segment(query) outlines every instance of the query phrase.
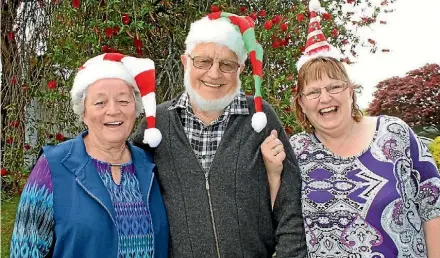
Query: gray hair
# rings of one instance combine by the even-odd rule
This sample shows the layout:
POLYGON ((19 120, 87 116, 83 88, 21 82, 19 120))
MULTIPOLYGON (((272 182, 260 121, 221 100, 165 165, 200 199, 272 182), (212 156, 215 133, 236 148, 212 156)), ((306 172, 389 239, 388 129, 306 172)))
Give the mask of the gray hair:
MULTIPOLYGON (((85 108, 84 106, 88 87, 83 90, 84 91, 78 92, 74 95, 71 95, 71 101, 72 107, 74 114, 76 114, 81 122, 83 121, 83 116, 85 108)), ((127 84, 131 87, 133 94, 135 102, 136 117, 137 117, 144 112, 144 110, 141 95, 137 87, 127 84)))

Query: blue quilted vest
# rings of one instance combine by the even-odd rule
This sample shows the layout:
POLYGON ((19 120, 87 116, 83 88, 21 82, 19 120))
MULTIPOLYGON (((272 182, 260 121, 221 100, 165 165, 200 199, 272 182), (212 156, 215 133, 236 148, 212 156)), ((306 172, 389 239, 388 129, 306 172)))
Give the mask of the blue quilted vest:
MULTIPOLYGON (((43 150, 50 167, 53 185, 53 202, 55 226, 53 257, 96 257, 103 258, 112 257, 116 258, 118 253, 118 235, 115 220, 114 210, 110 196, 85 148, 83 137, 88 132, 84 132, 73 139, 54 146, 45 146, 43 150)), ((158 183, 154 176, 153 170, 155 166, 152 162, 152 157, 139 148, 129 144, 132 158, 143 199, 151 213, 154 233, 154 258, 168 257, 168 222, 158 183)))

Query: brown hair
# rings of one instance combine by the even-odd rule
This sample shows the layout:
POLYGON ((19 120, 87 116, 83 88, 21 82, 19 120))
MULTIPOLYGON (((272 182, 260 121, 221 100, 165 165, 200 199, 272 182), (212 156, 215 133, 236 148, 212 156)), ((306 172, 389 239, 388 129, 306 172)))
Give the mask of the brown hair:
POLYGON ((308 61, 299 69, 297 90, 294 96, 294 107, 297 123, 301 125, 308 133, 314 130, 313 126, 303 112, 299 103, 301 96, 301 94, 306 84, 313 81, 322 79, 323 75, 326 75, 332 79, 345 81, 349 83, 353 89, 352 117, 356 122, 360 122, 362 120, 363 114, 356 102, 357 99, 356 94, 363 88, 359 85, 352 84, 349 79, 347 72, 342 63, 334 58, 330 57, 317 57, 308 61))

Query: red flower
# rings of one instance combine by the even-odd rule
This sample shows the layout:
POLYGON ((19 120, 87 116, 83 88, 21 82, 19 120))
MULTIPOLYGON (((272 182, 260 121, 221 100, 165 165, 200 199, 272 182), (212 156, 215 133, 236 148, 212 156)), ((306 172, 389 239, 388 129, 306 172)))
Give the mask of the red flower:
POLYGON ((143 45, 141 40, 140 40, 138 36, 135 36, 134 39, 134 45, 136 49, 141 49, 143 45))
POLYGON ((80 0, 72 0, 72 7, 75 8, 80 8, 80 0))
POLYGON ((275 15, 272 19, 273 24, 278 24, 282 19, 283 18, 279 15, 275 15))
POLYGON ((29 150, 31 148, 30 144, 25 144, 24 147, 25 150, 29 150))
POLYGON ((253 13, 249 14, 249 17, 255 21, 257 18, 257 14, 255 12, 251 12, 253 13))
POLYGON ((101 52, 104 53, 108 53, 109 52, 109 48, 108 45, 102 45, 101 48, 101 52))
POLYGON ((351 4, 355 3, 355 0, 347 0, 348 5, 349 4, 351 4))
POLYGON ((266 11, 264 10, 260 10, 258 13, 259 16, 261 17, 265 17, 266 15, 266 11))
POLYGON ((210 9, 212 13, 213 12, 219 12, 220 10, 219 6, 215 5, 211 5, 210 9))
POLYGON ((240 10, 241 13, 245 13, 247 10, 248 9, 244 6, 242 6, 241 5, 240 10))
POLYGON ((303 13, 299 13, 301 14, 297 14, 296 18, 298 22, 302 22, 303 21, 305 17, 303 13))
POLYGON ((282 46, 282 40, 280 39, 275 39, 272 43, 272 47, 274 48, 278 48, 282 46))
POLYGON ((331 20, 332 19, 332 15, 328 13, 324 13, 322 16, 324 20, 331 20))
POLYGON ((8 136, 5 141, 5 143, 9 145, 13 143, 13 138, 10 136, 8 136))
POLYGON ((301 46, 299 49, 302 54, 305 50, 305 46, 301 46))
POLYGON ((113 36, 113 28, 109 27, 105 29, 105 33, 107 38, 112 38, 113 36))
POLYGON ((1 168, 1 176, 4 176, 8 174, 8 172, 6 168, 1 168))
POLYGON ((126 13, 122 15, 121 20, 124 25, 128 25, 130 22, 130 16, 126 13))
POLYGON ((63 134, 59 133, 57 133, 56 136, 56 140, 59 141, 63 141, 64 139, 64 138, 63 134))
POLYGON ((368 42, 371 44, 375 44, 376 43, 375 40, 371 39, 368 39, 368 42))
POLYGON ((338 28, 337 30, 336 28, 331 31, 332 36, 336 38, 337 36, 338 38, 339 33, 338 28))
POLYGON ((9 31, 7 35, 7 37, 9 41, 13 41, 15 39, 15 35, 14 32, 10 31, 9 31))
POLYGON ((143 50, 141 48, 137 48, 136 51, 137 56, 139 56, 139 57, 143 55, 143 50))
POLYGON ((16 85, 17 84, 17 80, 16 76, 13 76, 10 81, 10 82, 12 85, 16 85))
POLYGON ((288 28, 288 24, 284 23, 283 22, 280 26, 280 28, 282 31, 286 31, 288 28))
POLYGON ((264 24, 264 28, 267 30, 270 30, 272 28, 273 24, 271 20, 266 20, 264 24))
POLYGON ((48 84, 48 89, 54 89, 58 86, 57 85, 56 81, 52 80, 53 81, 49 81, 48 84))
POLYGON ((13 120, 10 122, 10 126, 13 128, 17 128, 19 125, 20 124, 18 120, 13 120))
POLYGON ((116 35, 119 33, 120 29, 120 27, 119 26, 115 26, 114 28, 113 26, 113 34, 116 35))

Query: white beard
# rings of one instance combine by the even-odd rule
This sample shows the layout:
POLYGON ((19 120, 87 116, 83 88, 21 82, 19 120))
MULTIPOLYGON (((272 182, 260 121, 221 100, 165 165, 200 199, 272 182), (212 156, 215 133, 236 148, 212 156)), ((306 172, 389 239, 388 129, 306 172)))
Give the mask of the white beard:
POLYGON ((235 92, 218 99, 211 100, 207 100, 200 96, 196 90, 191 86, 189 72, 191 68, 188 67, 184 74, 184 83, 186 91, 189 96, 192 103, 196 105, 196 107, 202 111, 220 111, 226 108, 240 92, 241 86, 241 81, 239 78, 239 73, 237 73, 237 84, 235 92))

